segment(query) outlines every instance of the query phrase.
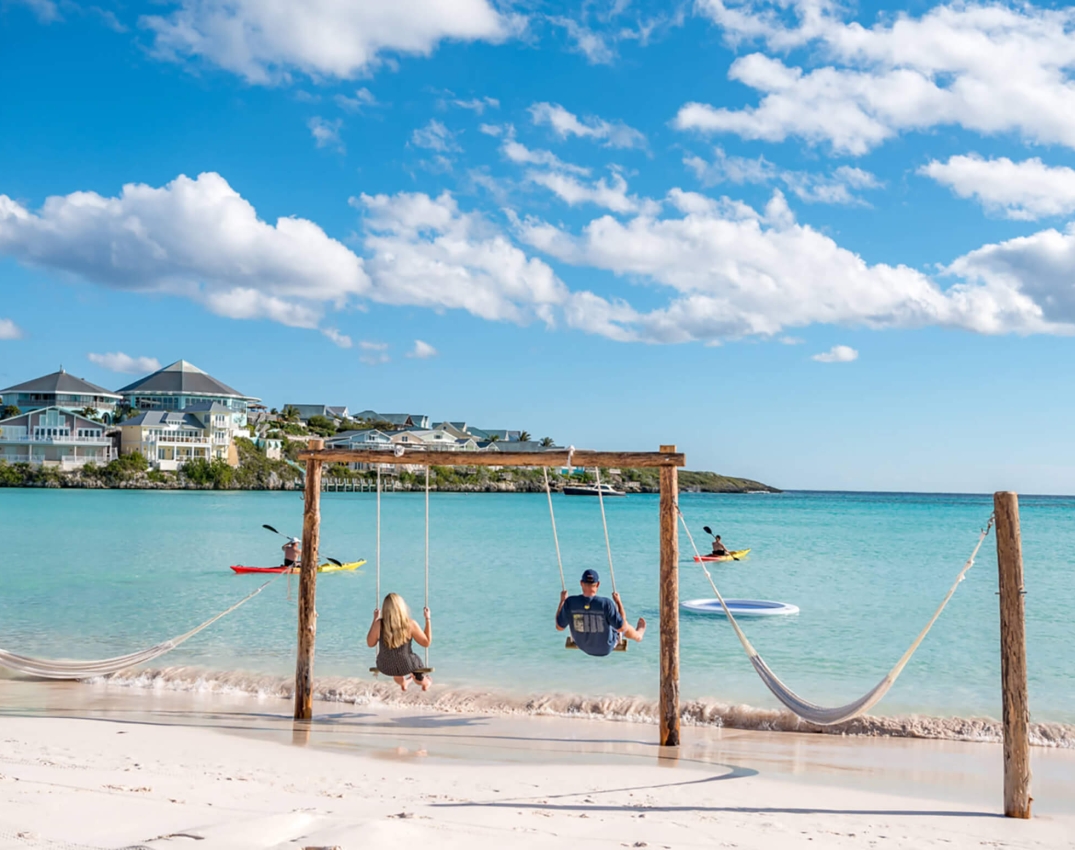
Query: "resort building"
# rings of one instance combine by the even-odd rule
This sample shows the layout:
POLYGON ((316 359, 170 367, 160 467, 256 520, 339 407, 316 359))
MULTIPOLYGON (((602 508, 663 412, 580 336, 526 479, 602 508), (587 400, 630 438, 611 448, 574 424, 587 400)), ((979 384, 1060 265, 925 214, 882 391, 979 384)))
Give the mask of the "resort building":
POLYGON ((317 416, 336 421, 343 421, 351 418, 347 406, 336 406, 305 404, 288 404, 282 409, 293 408, 298 411, 299 420, 304 423, 317 416))
POLYGON ((90 462, 103 465, 116 458, 117 454, 112 438, 106 435, 106 425, 59 407, 48 407, 0 420, 0 459, 10 463, 26 463, 57 467, 63 470, 77 469, 90 462))
POLYGON ((23 413, 46 408, 54 407, 73 412, 89 412, 107 422, 111 421, 118 403, 122 400, 120 395, 67 373, 61 367, 60 371, 0 390, 0 406, 14 405, 23 413))
POLYGON ((417 446, 427 449, 455 451, 477 450, 477 443, 471 438, 461 440, 445 429, 410 429, 391 433, 391 442, 398 445, 409 446, 417 446))
POLYGON ((397 428, 411 428, 430 429, 430 417, 425 415, 398 413, 380 413, 367 409, 355 414, 352 418, 358 421, 384 423, 397 428))
POLYGON ((142 453, 153 467, 165 471, 174 471, 191 459, 223 459, 233 466, 238 466, 238 452, 234 442, 235 436, 249 436, 249 432, 234 425, 235 412, 225 405, 214 402, 203 402, 196 404, 189 404, 181 411, 147 411, 120 423, 121 449, 124 454, 137 451, 142 453))
POLYGON ((247 425, 248 407, 261 399, 246 396, 219 381, 187 361, 179 360, 117 391, 133 411, 185 411, 196 405, 216 404, 225 407, 236 427, 247 425))

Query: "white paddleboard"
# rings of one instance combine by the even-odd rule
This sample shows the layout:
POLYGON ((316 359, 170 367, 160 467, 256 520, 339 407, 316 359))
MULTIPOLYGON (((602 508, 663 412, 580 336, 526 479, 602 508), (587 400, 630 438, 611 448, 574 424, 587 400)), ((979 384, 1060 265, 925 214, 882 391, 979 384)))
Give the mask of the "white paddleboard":
MULTIPOLYGON (((733 616, 737 617, 748 616, 773 616, 797 614, 800 610, 797 606, 787 603, 775 601, 743 599, 724 599, 733 616)), ((715 599, 694 599, 681 602, 680 607, 685 610, 701 614, 726 616, 719 600, 715 599)))

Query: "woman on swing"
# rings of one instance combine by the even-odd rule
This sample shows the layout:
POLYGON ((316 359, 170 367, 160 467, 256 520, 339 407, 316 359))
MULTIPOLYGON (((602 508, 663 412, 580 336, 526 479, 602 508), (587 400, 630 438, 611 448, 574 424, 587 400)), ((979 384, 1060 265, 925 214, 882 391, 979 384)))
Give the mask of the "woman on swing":
POLYGON ((424 692, 433 684, 428 673, 417 672, 426 667, 424 661, 412 650, 412 640, 424 647, 429 647, 432 639, 430 611, 428 607, 423 609, 425 624, 424 630, 411 618, 408 607, 402 597, 395 593, 390 593, 384 598, 383 609, 375 609, 372 622, 367 635, 367 645, 372 648, 379 645, 376 666, 381 673, 392 676, 395 681, 405 692, 410 678, 419 684, 424 692))

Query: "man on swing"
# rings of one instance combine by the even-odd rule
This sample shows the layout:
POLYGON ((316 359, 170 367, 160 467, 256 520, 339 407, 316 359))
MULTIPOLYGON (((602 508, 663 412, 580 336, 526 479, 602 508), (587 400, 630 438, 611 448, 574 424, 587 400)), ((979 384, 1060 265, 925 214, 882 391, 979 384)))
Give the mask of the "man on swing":
POLYGON ((626 614, 619 594, 614 592, 611 599, 597 595, 600 582, 596 570, 586 569, 581 578, 581 595, 569 596, 566 590, 562 591, 556 618, 556 628, 560 631, 570 628, 572 638, 579 649, 591 656, 606 656, 618 645, 620 635, 641 643, 647 626, 644 618, 639 618, 636 628, 626 624, 626 614))

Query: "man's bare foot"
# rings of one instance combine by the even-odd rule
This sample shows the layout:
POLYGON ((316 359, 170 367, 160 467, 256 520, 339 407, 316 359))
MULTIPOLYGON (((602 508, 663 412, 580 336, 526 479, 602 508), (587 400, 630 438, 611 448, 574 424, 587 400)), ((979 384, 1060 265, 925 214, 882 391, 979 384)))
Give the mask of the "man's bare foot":
POLYGON ((421 688, 423 692, 428 691, 432 685, 432 681, 430 676, 427 673, 423 678, 421 682, 421 688))
POLYGON ((646 621, 640 617, 637 623, 635 630, 637 634, 636 641, 641 642, 643 638, 646 628, 646 621))

